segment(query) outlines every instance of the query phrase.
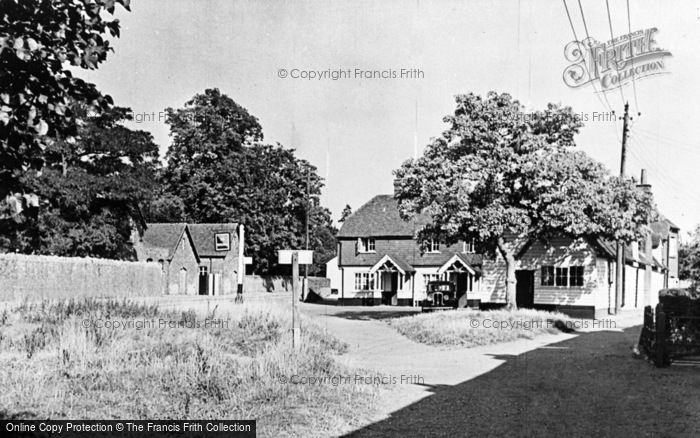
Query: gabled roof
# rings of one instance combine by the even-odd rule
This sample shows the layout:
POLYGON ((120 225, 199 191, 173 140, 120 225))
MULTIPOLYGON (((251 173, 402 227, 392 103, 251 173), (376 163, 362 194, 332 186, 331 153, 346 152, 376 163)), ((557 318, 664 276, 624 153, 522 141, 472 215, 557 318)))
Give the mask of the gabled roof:
MULTIPOLYGON (((179 242, 185 236, 191 239, 185 223, 149 223, 147 226, 141 239, 146 249, 159 249, 166 259, 171 260, 179 242)), ((197 255, 196 248, 192 247, 196 257, 197 255)))
MULTIPOLYGON (((660 268, 665 268, 660 262, 653 257, 651 260, 647 260, 646 255, 643 251, 639 251, 638 260, 634 260, 633 252, 630 245, 625 245, 625 262, 628 263, 638 262, 644 264, 648 264, 660 268)), ((598 248, 602 249, 603 253, 601 256, 606 256, 609 258, 616 259, 616 243, 599 237, 595 239, 595 243, 598 248)))
POLYGON ((464 269, 471 274, 474 275, 476 274, 476 270, 471 266, 467 259, 464 255, 459 253, 455 253, 453 257, 443 264, 438 270, 438 274, 442 274, 448 270, 451 267, 455 265, 464 269))
POLYGON ((409 273, 415 272, 415 269, 409 264, 406 261, 395 255, 390 255, 386 254, 370 268, 370 273, 374 273, 387 263, 394 266, 400 273, 405 275, 409 273))
POLYGON ((422 214, 410 221, 405 221, 400 217, 397 200, 391 195, 377 195, 357 210, 345 220, 339 232, 337 237, 363 237, 386 236, 398 236, 413 237, 418 229, 430 222, 430 215, 422 214))
POLYGON ((189 230, 199 257, 225 257, 231 251, 236 251, 233 245, 237 232, 238 223, 204 223, 202 224, 186 224, 189 230), (221 233, 228 233, 230 236, 230 251, 216 251, 215 235, 221 233))

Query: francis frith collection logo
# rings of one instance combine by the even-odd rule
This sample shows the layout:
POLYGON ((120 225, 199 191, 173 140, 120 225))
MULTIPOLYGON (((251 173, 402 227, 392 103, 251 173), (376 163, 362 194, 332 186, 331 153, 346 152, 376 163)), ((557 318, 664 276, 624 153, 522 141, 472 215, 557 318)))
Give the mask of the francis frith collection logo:
POLYGON ((581 41, 572 41, 565 46, 565 57, 571 64, 564 71, 563 77, 564 81, 569 87, 576 88, 591 84, 598 83, 603 92, 620 87, 631 81, 667 72, 664 58, 672 55, 669 51, 658 47, 655 38, 658 28, 650 28, 619 36, 606 42, 599 42, 593 38, 587 38, 581 41))

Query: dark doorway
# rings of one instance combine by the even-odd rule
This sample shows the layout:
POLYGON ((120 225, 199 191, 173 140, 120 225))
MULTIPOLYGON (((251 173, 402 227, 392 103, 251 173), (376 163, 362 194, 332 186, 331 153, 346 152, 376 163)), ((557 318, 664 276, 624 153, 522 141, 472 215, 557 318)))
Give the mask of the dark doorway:
POLYGON ((456 276, 456 296, 458 299, 458 307, 462 308, 467 306, 468 301, 469 279, 469 273, 457 273, 456 276))
POLYGON ((534 308, 534 278, 535 270, 516 270, 516 279, 517 283, 516 288, 516 303, 518 308, 534 308))
POLYGON ((209 295, 209 281, 208 270, 206 266, 200 266, 199 271, 199 295, 209 295))
POLYGON ((391 305, 395 306, 398 305, 398 298, 397 294, 398 288, 398 273, 394 272, 393 271, 390 275, 386 275, 385 280, 384 290, 382 293, 382 305, 391 305))

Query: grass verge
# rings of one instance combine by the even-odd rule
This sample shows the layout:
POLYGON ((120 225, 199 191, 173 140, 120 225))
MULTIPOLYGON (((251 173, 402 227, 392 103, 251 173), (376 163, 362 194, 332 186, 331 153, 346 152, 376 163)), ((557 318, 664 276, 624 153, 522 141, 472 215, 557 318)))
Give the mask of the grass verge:
POLYGON ((373 386, 287 383, 293 375, 320 378, 364 372, 343 367, 336 358, 347 346, 305 321, 301 348, 296 352, 290 344, 288 312, 269 304, 248 304, 235 306, 226 314, 199 315, 194 312, 161 311, 157 307, 124 301, 70 300, 55 302, 27 303, 0 310, 0 398, 0 418, 27 419, 258 419, 258 436, 324 436, 337 435, 350 430, 370 416, 379 389, 373 386))
POLYGON ((539 335, 558 333, 562 330, 566 331, 568 318, 565 314, 527 309, 520 309, 513 311, 502 310, 486 311, 455 310, 427 313, 406 317, 396 318, 388 320, 388 324, 405 336, 417 342, 431 345, 468 347, 506 342, 522 338, 531 339, 539 335))

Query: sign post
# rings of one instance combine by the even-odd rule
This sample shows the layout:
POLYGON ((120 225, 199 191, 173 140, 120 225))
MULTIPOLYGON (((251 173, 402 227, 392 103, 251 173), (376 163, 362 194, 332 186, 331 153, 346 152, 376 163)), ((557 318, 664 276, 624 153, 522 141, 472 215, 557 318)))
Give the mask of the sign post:
POLYGON ((239 230, 238 255, 237 291, 236 294, 235 302, 243 302, 243 282, 245 274, 244 246, 244 225, 240 223, 239 230))
POLYGON ((299 278, 299 264, 307 265, 312 263, 313 255, 313 251, 299 250, 278 250, 278 264, 292 264, 292 309, 292 342, 294 350, 300 348, 300 339, 301 335, 300 322, 297 305, 299 298, 300 291, 299 278))

